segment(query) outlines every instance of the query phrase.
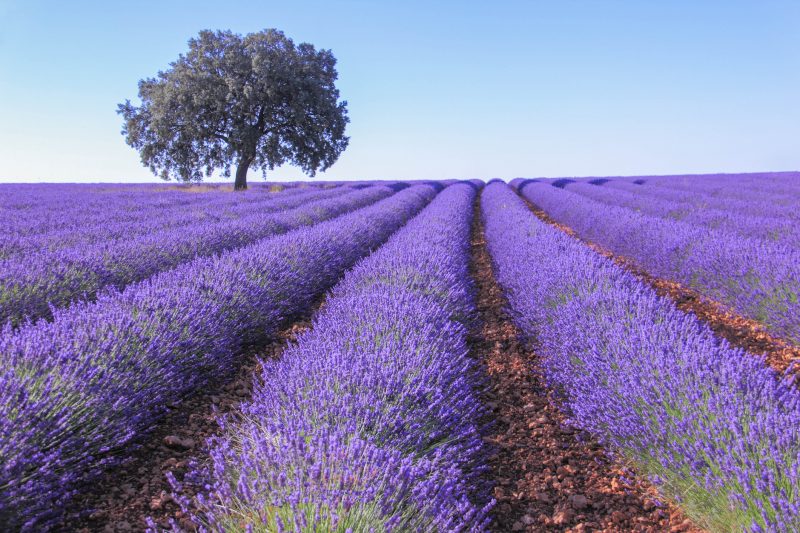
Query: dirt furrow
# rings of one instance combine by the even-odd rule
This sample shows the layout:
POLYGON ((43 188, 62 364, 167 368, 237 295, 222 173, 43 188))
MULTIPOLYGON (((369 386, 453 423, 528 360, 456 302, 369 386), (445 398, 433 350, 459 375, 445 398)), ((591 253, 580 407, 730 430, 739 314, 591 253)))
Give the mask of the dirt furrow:
POLYGON ((519 340, 519 332, 505 311, 506 302, 501 289, 493 277, 491 261, 485 241, 477 203, 473 226, 471 272, 477 287, 478 325, 470 337, 472 351, 485 365, 489 378, 489 388, 485 399, 494 412, 495 423, 488 440, 497 449, 489 465, 495 492, 494 529, 498 531, 607 531, 678 532, 699 531, 675 506, 660 501, 654 487, 614 460, 590 436, 567 425, 563 414, 558 410, 556 400, 545 384, 536 354, 519 340))
MULTIPOLYGON (((236 375, 226 382, 211 386, 178 404, 143 442, 127 463, 108 472, 80 497, 76 500, 72 514, 62 525, 62 531, 97 532, 110 533, 144 531, 147 517, 151 517, 160 525, 167 528, 171 518, 187 531, 195 530, 194 524, 185 517, 171 497, 171 488, 166 476, 171 472, 179 481, 183 478, 191 461, 205 461, 208 456, 205 449, 206 439, 219 432, 218 416, 233 412, 251 397, 253 381, 260 371, 258 359, 278 358, 288 343, 311 326, 311 312, 283 330, 267 344, 248 350, 236 375)), ((321 306, 321 302, 314 306, 315 313, 321 306)))
POLYGON ((598 253, 610 259, 653 288, 660 296, 670 298, 680 310, 693 314, 712 329, 716 335, 726 340, 733 346, 741 348, 751 353, 765 356, 767 364, 780 373, 788 372, 794 375, 800 375, 800 348, 770 334, 763 325, 756 321, 744 317, 722 304, 704 296, 698 292, 679 283, 653 276, 637 264, 633 259, 616 254, 596 243, 583 239, 571 228, 552 219, 547 213, 525 198, 520 196, 539 219, 561 230, 582 242, 598 253))

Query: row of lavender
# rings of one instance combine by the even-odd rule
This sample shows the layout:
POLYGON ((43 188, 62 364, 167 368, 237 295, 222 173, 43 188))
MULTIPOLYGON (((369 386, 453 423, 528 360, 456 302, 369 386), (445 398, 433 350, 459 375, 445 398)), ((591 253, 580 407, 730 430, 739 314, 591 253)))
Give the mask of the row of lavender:
POLYGON ((800 172, 772 172, 770 173, 733 174, 635 177, 626 179, 642 184, 693 192, 704 192, 713 196, 728 197, 736 197, 746 200, 752 200, 753 195, 764 195, 777 197, 800 194, 800 172))
POLYGON ((483 196, 486 237, 499 283, 505 288, 515 320, 525 335, 536 342, 548 380, 559 392, 574 423, 598 436, 608 447, 633 462, 671 498, 675 498, 698 524, 719 531, 796 531, 800 523, 800 392, 756 358, 715 338, 712 331, 615 264, 557 229, 538 220, 515 193, 502 183, 489 184, 483 196))
MULTIPOLYGON (((126 205, 126 198, 120 195, 108 195, 101 206, 90 206, 91 201, 85 199, 76 205, 81 209, 77 212, 46 204, 42 210, 53 218, 56 226, 46 231, 28 232, 32 220, 37 220, 37 214, 27 210, 13 214, 0 237, 0 259, 41 250, 46 251, 78 245, 89 245, 107 240, 131 237, 188 225, 238 218, 249 213, 261 206, 269 207, 277 200, 285 201, 293 196, 302 197, 315 192, 316 188, 298 188, 283 191, 254 194, 241 194, 239 199, 228 193, 182 194, 179 202, 148 201, 147 197, 133 205, 126 205)), ((152 193, 153 198, 158 198, 158 193, 152 193)))
POLYGON ((119 289, 200 256, 207 256, 243 246, 261 239, 320 221, 389 196, 393 191, 388 187, 376 186, 363 189, 345 189, 315 190, 245 207, 245 215, 235 219, 175 227, 133 238, 102 241, 89 246, 75 246, 16 257, 0 262, 0 324, 8 321, 17 324, 28 318, 51 317, 53 307, 63 307, 77 300, 92 300, 103 290, 111 287, 119 289))
POLYGON ((654 194, 684 194, 690 204, 694 199, 713 202, 739 200, 747 202, 757 201, 762 198, 780 203, 791 202, 793 196, 800 193, 800 172, 775 172, 771 173, 682 175, 585 177, 581 178, 561 178, 562 183, 581 180, 600 185, 616 186, 626 184, 638 186, 643 185, 639 190, 647 190, 654 194))
POLYGON ((14 235, 34 235, 70 227, 77 229, 89 226, 102 225, 109 220, 120 221, 124 219, 141 220, 140 210, 180 208, 189 208, 223 202, 233 203, 255 200, 265 197, 273 196, 278 192, 290 192, 301 188, 280 186, 255 188, 235 197, 212 189, 204 193, 192 193, 177 189, 165 189, 152 185, 133 186, 116 184, 0 184, 0 224, 14 235))
POLYGON ((211 466, 190 476, 194 483, 213 487, 198 503, 183 501, 184 509, 212 531, 478 531, 487 528, 487 514, 492 502, 486 482, 481 479, 486 469, 486 449, 481 437, 488 413, 477 397, 485 382, 482 371, 468 354, 466 344, 467 327, 474 317, 474 295, 468 272, 470 224, 476 192, 471 185, 451 185, 383 246, 348 272, 331 293, 311 329, 286 350, 280 360, 265 361, 254 395, 239 416, 225 423, 225 433, 211 443, 211 466))
POLYGON ((797 208, 800 191, 800 173, 775 173, 777 174, 739 175, 668 176, 648 177, 565 178, 550 181, 558 186, 572 187, 572 183, 587 183, 600 186, 605 189, 621 190, 650 198, 662 200, 670 205, 669 216, 678 219, 707 210, 733 212, 745 217, 769 217, 773 219, 796 221, 800 218, 800 212, 797 208))
POLYGON ((519 180, 512 182, 526 199, 544 210, 557 221, 571 227, 583 238, 595 242, 617 254, 631 258, 653 275, 677 281, 729 306, 741 314, 762 323, 774 334, 800 345, 800 249, 728 232, 646 215, 633 210, 601 203, 547 183, 519 180))
MULTIPOLYGON (((119 460, 134 442, 164 414, 166 406, 208 383, 230 373, 242 346, 270 335, 295 314, 306 309, 352 265, 387 238, 436 194, 432 187, 416 185, 379 202, 327 222, 287 233, 217 256, 200 258, 131 286, 124 291, 103 293, 95 303, 82 303, 54 312, 53 321, 24 325, 14 332, 8 325, 0 338, 0 491, 0 522, 13 529, 43 530, 57 522, 63 506, 82 485, 119 460)), ((358 196, 341 210, 363 205, 364 196, 358 196)))
MULTIPOLYGON (((647 193, 652 190, 660 191, 664 188, 649 187, 623 182, 619 183, 626 188, 614 187, 610 183, 599 186, 584 182, 577 182, 566 185, 565 189, 608 205, 623 207, 664 219, 672 219, 688 224, 747 237, 761 239, 774 243, 778 251, 787 247, 800 251, 800 220, 775 214, 775 202, 768 202, 760 208, 761 214, 745 214, 736 204, 742 202, 718 201, 713 203, 702 193, 684 193, 694 198, 669 200, 662 195, 653 197, 647 193)), ((792 216, 797 216, 800 206, 800 194, 792 205, 792 216)))

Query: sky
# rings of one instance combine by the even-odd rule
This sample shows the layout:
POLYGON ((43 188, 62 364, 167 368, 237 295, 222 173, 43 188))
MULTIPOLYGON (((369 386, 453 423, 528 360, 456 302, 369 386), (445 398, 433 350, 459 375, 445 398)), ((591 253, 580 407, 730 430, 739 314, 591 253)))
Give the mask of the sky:
MULTIPOLYGON (((677 0, 436 1, 156 1, 119 2, 0 0, 0 182, 31 181, 160 181, 141 165, 137 151, 125 144, 116 105, 128 98, 137 103, 137 82, 164 69, 187 48, 187 40, 203 29, 227 29, 244 34, 268 28, 282 29, 293 40, 332 50, 338 61, 339 88, 349 107, 349 147, 320 179, 412 179, 549 177, 800 170, 800 1, 677 0)), ((270 180, 305 178, 300 169, 285 166, 267 175, 270 180)), ((260 173, 251 171, 250 179, 260 179, 260 173)))

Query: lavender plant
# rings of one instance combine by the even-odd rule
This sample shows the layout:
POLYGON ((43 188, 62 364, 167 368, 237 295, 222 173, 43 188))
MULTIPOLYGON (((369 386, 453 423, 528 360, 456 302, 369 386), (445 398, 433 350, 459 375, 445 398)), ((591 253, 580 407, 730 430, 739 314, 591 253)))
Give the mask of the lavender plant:
POLYGON ((145 214, 152 210, 168 210, 224 203, 233 204, 246 203, 277 197, 271 189, 282 188, 282 198, 320 186, 267 184, 254 188, 237 199, 226 193, 222 194, 209 184, 209 192, 197 195, 184 190, 146 184, 134 185, 109 184, 0 184, 0 222, 10 235, 31 236, 69 228, 80 229, 128 220, 138 222, 149 219, 145 214))
POLYGON ((790 192, 791 182, 781 182, 786 188, 780 188, 774 180, 764 180, 762 176, 749 179, 736 175, 720 181, 715 185, 708 185, 706 175, 702 179, 669 181, 655 178, 627 179, 613 179, 603 183, 605 187, 624 190, 651 198, 657 198, 681 203, 682 207, 678 209, 678 215, 692 209, 700 211, 708 209, 721 210, 738 213, 745 216, 763 217, 768 216, 772 219, 791 220, 796 221, 800 215, 797 209, 797 192, 790 192))
POLYGON ((599 244, 617 254, 631 258, 653 275, 677 281, 729 306, 741 314, 762 323, 774 334, 796 344, 800 343, 800 251, 787 245, 744 237, 726 232, 640 214, 631 210, 602 204, 543 182, 517 183, 522 195, 545 211, 556 220, 573 228, 581 237, 599 244))
POLYGON ((93 202, 76 198, 80 211, 64 208, 49 202, 47 197, 39 200, 45 207, 35 210, 20 210, 9 217, 5 232, 0 235, 0 260, 22 255, 49 252, 69 247, 104 244, 117 239, 129 239, 144 235, 196 224, 205 224, 237 219, 258 212, 274 212, 301 206, 305 202, 330 198, 348 192, 347 188, 328 189, 308 188, 292 188, 278 193, 255 192, 236 196, 221 192, 193 195, 181 193, 185 198, 194 196, 198 200, 188 201, 181 199, 165 202, 147 201, 163 194, 156 190, 148 195, 138 195, 139 204, 130 204, 124 195, 106 193, 103 206, 90 207, 93 202), (26 232, 32 219, 37 220, 41 213, 56 226, 48 231, 26 232))
POLYGON ((607 447, 632 462, 669 497, 677 501, 698 524, 714 531, 797 531, 800 524, 800 391, 754 355, 732 348, 690 314, 683 313, 623 269, 557 229, 539 221, 513 191, 499 182, 486 187, 482 200, 487 242, 497 278, 506 292, 516 323, 542 356, 545 376, 559 394, 574 424, 596 435, 607 447))
POLYGON ((671 201, 661 198, 653 198, 634 191, 626 191, 580 181, 566 185, 565 189, 608 205, 627 208, 644 214, 666 219, 676 220, 691 225, 750 238, 761 239, 800 249, 800 225, 797 220, 776 216, 765 209, 761 215, 748 215, 733 207, 728 207, 725 202, 719 202, 716 207, 696 205, 704 199, 695 198, 695 202, 671 201))
POLYGON ((328 297, 312 328, 286 350, 280 360, 265 361, 253 398, 236 418, 224 421, 225 433, 211 441, 211 466, 194 471, 191 482, 213 488, 194 502, 181 502, 205 528, 215 531, 483 531, 488 525, 487 513, 492 504, 489 488, 481 478, 486 469, 486 448, 481 438, 487 413, 477 395, 484 385, 481 370, 466 351, 466 326, 474 317, 473 288, 468 274, 470 221, 475 191, 468 183, 447 187, 431 204, 379 249, 348 272, 328 297))
POLYGON ((119 289, 190 260, 197 256, 206 256, 243 246, 264 238, 333 217, 354 208, 367 205, 391 194, 392 190, 385 187, 369 187, 362 190, 345 191, 343 195, 335 191, 314 192, 307 202, 293 196, 284 200, 276 200, 273 209, 254 209, 237 219, 172 228, 130 239, 120 239, 100 242, 90 246, 78 246, 36 254, 28 254, 0 262, 0 324, 8 320, 17 325, 26 318, 50 318, 53 307, 62 307, 78 300, 93 300, 102 289, 111 287, 119 289))
POLYGON ((736 198, 752 201, 755 196, 779 197, 783 195, 795 195, 800 193, 800 172, 769 172, 767 173, 732 174, 691 175, 677 176, 654 176, 643 178, 634 178, 638 182, 650 186, 663 189, 693 192, 703 191, 713 196, 736 198))
MULTIPOLYGON (((22 325, 16 332, 7 326, 0 337, 0 483, 0 522, 8 528, 38 532, 56 524, 65 505, 83 485, 122 459, 140 437, 165 413, 167 405, 230 373, 242 346, 270 335, 295 314, 308 308, 316 297, 336 282, 343 272, 384 240, 437 194, 431 186, 415 186, 399 192, 375 204, 322 223, 268 239, 216 256, 202 257, 119 291, 104 292, 95 303, 82 303, 54 311, 53 321, 22 325)), ((343 211, 363 204, 369 189, 343 203, 343 211)))

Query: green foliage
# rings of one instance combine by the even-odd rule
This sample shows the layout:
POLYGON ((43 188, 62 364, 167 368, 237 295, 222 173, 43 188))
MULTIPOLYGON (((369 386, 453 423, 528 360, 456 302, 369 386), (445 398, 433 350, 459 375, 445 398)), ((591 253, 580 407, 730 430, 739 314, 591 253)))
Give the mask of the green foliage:
POLYGON ((123 133, 128 144, 140 151, 142 163, 162 178, 198 182, 219 168, 225 176, 230 176, 232 164, 237 166, 237 189, 250 167, 261 169, 263 173, 285 163, 294 164, 310 175, 331 166, 347 146, 349 139, 344 134, 347 121, 347 102, 338 100, 336 60, 330 50, 317 50, 308 42, 297 45, 278 30, 269 29, 243 36, 227 31, 203 31, 189 42, 189 50, 158 75, 139 82, 140 107, 128 101, 118 106, 118 113, 124 117, 123 133))

